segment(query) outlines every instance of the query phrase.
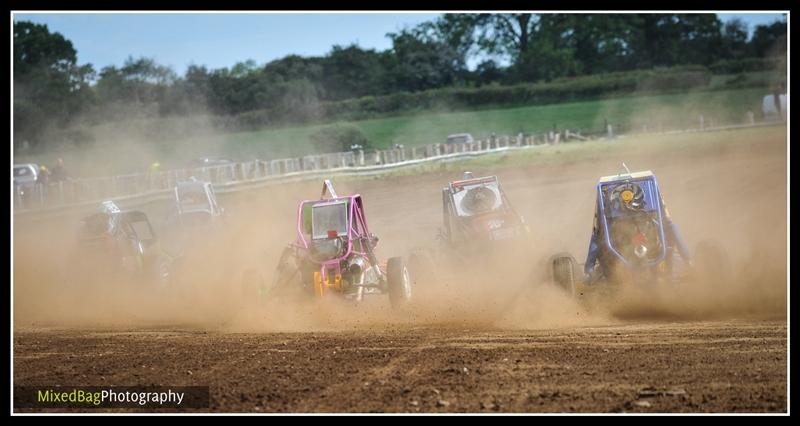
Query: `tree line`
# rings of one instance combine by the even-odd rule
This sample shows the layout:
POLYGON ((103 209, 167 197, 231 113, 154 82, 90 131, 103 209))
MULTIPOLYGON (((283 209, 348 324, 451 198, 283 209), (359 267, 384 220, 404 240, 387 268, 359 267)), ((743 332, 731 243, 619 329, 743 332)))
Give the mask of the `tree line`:
POLYGON ((182 76, 148 58, 129 58, 120 66, 106 66, 97 71, 92 64, 77 64, 77 52, 70 41, 43 25, 25 21, 14 22, 14 141, 37 145, 46 140, 50 131, 78 123, 91 125, 132 117, 145 118, 210 114, 217 116, 233 116, 265 110, 278 117, 291 116, 294 122, 318 118, 321 104, 371 97, 410 94, 433 89, 494 87, 590 75, 685 65, 701 65, 729 72, 765 66, 763 59, 786 57, 786 20, 756 27, 751 38, 746 24, 740 20, 722 21, 714 14, 445 14, 436 19, 386 35, 392 47, 383 51, 356 46, 334 46, 325 56, 307 57, 292 55, 261 65, 251 60, 215 70, 202 65, 190 65, 182 76), (470 70, 469 62, 478 63, 470 70))

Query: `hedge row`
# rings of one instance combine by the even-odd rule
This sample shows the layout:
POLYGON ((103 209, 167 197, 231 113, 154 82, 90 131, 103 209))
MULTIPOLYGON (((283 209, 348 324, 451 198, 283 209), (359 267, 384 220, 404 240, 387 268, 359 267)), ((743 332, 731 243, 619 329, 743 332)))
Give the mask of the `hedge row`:
MULTIPOLYGON (((493 107, 506 107, 538 105, 599 99, 618 96, 671 93, 692 90, 707 90, 766 86, 769 82, 769 76, 742 73, 735 77, 725 77, 722 83, 711 86, 712 69, 702 66, 681 66, 670 68, 622 72, 558 79, 548 82, 530 83, 504 86, 495 84, 478 87, 453 87, 412 93, 405 92, 382 96, 371 96, 335 102, 318 102, 299 104, 292 110, 282 107, 256 110, 230 116, 213 116, 207 117, 213 127, 225 131, 248 131, 277 126, 355 120, 382 117, 418 111, 445 111, 493 107)), ((734 64, 732 60, 711 66, 718 70, 766 66, 764 60, 755 66, 744 60, 734 64)))
POLYGON ((612 96, 636 94, 651 94, 707 88, 711 79, 711 72, 705 67, 693 66, 665 69, 631 71, 562 79, 546 82, 505 86, 489 85, 476 88, 444 88, 413 93, 405 92, 382 96, 371 96, 335 102, 325 102, 304 106, 302 111, 290 111, 275 109, 258 110, 215 120, 221 127, 231 130, 250 130, 275 125, 322 121, 364 119, 414 111, 465 109, 490 106, 534 105, 586 100, 612 96))
POLYGON ((723 60, 713 64, 708 67, 711 72, 715 74, 734 74, 738 73, 762 71, 781 70, 786 70, 786 63, 785 58, 780 58, 769 57, 765 58, 747 58, 735 60, 723 60))

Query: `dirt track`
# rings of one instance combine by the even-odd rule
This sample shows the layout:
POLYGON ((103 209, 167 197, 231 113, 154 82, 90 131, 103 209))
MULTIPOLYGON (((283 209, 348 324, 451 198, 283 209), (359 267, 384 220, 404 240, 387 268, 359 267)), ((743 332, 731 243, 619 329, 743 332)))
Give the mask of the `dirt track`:
MULTIPOLYGON (((533 257, 564 250, 584 257, 592 217, 593 185, 598 176, 615 172, 620 162, 656 171, 669 209, 690 245, 711 237, 725 246, 736 266, 736 280, 723 286, 698 286, 653 298, 634 298, 605 311, 587 311, 560 296, 543 293, 503 294, 510 303, 493 310, 482 296, 460 300, 443 291, 418 292, 426 303, 409 319, 388 315, 378 301, 353 314, 350 309, 301 314, 293 309, 247 316, 228 323, 231 306, 223 301, 231 293, 226 279, 216 283, 218 292, 197 292, 198 299, 159 300, 170 308, 150 312, 156 320, 142 321, 141 312, 128 317, 123 309, 139 302, 112 292, 98 299, 84 293, 63 292, 61 270, 36 263, 33 256, 64 248, 52 243, 46 249, 25 238, 43 230, 15 228, 15 294, 14 385, 209 385, 213 411, 277 412, 557 412, 568 411, 591 412, 783 412, 787 411, 786 238, 786 134, 753 143, 738 143, 684 152, 663 148, 590 158, 566 164, 500 169, 498 173, 510 197, 529 223, 540 244, 531 252, 533 257), (648 398, 649 388, 673 393, 648 398)), ((431 244, 441 217, 439 188, 451 175, 431 174, 343 183, 338 192, 356 190, 363 194, 371 230, 381 236, 380 256, 405 255, 414 247, 431 244)), ((299 194, 313 199, 320 185, 308 183, 266 192, 260 198, 231 203, 233 212, 240 206, 235 243, 219 247, 218 258, 266 258, 272 264, 281 244, 292 239, 294 207, 299 194)), ((233 263, 226 263, 215 270, 198 265, 197 276, 208 282, 233 273, 233 263)))
POLYGON ((781 321, 734 321, 730 322, 649 324, 526 331, 429 327, 400 328, 377 331, 249 334, 226 334, 172 330, 144 332, 29 332, 15 336, 16 384, 64 383, 86 385, 169 383, 174 386, 210 385, 213 411, 278 412, 712 412, 786 412, 786 326, 781 321), (646 396, 649 389, 674 394, 646 396))

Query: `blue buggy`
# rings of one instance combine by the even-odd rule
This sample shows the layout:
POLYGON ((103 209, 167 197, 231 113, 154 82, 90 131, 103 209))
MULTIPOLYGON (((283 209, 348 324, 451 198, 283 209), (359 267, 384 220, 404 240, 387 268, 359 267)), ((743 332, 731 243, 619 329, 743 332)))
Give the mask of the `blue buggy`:
POLYGON ((681 282, 693 273, 695 263, 701 262, 704 267, 720 273, 727 269, 725 257, 716 245, 709 243, 701 243, 692 257, 666 207, 655 176, 651 171, 630 173, 627 169, 625 173, 600 178, 596 186, 597 195, 593 227, 586 259, 582 271, 574 258, 566 252, 550 257, 550 268, 553 281, 574 295, 578 292, 577 287, 579 282, 588 287, 601 282, 612 284, 652 284, 681 282))

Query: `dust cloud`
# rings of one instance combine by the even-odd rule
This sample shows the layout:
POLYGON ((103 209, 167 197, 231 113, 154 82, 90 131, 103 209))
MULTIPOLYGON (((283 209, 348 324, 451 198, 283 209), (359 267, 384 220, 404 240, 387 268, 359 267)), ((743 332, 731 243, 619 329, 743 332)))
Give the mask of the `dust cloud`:
MULTIPOLYGON (((305 303, 289 303, 279 300, 260 303, 242 289, 243 272, 255 267, 269 283, 283 247, 294 239, 297 202, 318 197, 321 184, 315 181, 270 186, 261 190, 224 197, 220 200, 230 214, 221 230, 192 236, 192 242, 175 268, 176 283, 165 289, 102 272, 101 265, 82 262, 75 242, 76 214, 51 220, 17 220, 14 225, 13 286, 15 328, 81 328, 184 327, 227 332, 253 332, 403 328, 423 326, 522 329, 593 326, 631 321, 755 317, 785 318, 787 313, 786 129, 761 133, 728 133, 721 137, 738 140, 723 143, 699 142, 696 147, 687 147, 686 140, 714 137, 706 135, 683 135, 681 144, 628 143, 564 164, 543 164, 472 170, 477 174, 497 174, 513 204, 528 221, 533 238, 514 255, 476 271, 443 271, 441 280, 414 288, 414 302, 406 308, 393 312, 385 296, 373 296, 358 306, 335 298, 305 303), (599 176, 617 173, 621 162, 656 172, 667 206, 692 250, 699 242, 711 240, 723 247, 730 262, 729 278, 703 277, 672 287, 645 292, 640 289, 625 289, 609 300, 593 301, 590 296, 574 299, 546 281, 545 257, 566 250, 582 263, 589 237, 594 205, 594 185, 599 176)), ((441 221, 441 187, 458 176, 434 172, 425 174, 342 181, 336 188, 340 193, 359 192, 363 196, 370 230, 379 236, 378 257, 407 256, 417 247, 436 247, 435 233, 441 221)), ((163 208, 151 206, 145 209, 162 239, 167 239, 163 208)))

